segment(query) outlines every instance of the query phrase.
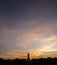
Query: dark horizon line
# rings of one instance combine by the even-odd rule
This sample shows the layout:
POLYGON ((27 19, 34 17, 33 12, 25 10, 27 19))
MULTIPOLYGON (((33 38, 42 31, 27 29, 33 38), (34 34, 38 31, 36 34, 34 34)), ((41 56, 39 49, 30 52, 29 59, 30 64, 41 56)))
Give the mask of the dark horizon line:
MULTIPOLYGON (((26 60, 28 59, 24 58, 18 58, 10 59, 0 58, 0 60, 23 60, 21 59, 26 60)), ((56 58, 57 60, 57 57, 52 57, 54 58, 50 57, 45 58, 41 57, 42 58, 33 58, 29 60, 31 60, 36 59, 34 60, 41 59, 55 59, 56 58)))

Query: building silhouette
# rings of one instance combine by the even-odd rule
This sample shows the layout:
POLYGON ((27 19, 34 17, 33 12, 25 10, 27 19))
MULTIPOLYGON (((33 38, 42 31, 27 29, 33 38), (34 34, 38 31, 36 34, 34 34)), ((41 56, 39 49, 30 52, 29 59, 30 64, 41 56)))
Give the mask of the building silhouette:
POLYGON ((30 54, 28 52, 27 57, 28 62, 30 59, 30 54))

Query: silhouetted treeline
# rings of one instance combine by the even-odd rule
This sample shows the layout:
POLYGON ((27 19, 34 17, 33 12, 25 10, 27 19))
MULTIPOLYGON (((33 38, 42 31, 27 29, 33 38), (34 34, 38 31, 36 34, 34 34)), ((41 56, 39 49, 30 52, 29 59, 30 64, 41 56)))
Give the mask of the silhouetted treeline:
POLYGON ((11 60, 9 59, 5 60, 1 58, 0 59, 0 65, 57 65, 57 58, 46 58, 34 59, 27 61, 29 60, 23 59, 17 59, 11 60))

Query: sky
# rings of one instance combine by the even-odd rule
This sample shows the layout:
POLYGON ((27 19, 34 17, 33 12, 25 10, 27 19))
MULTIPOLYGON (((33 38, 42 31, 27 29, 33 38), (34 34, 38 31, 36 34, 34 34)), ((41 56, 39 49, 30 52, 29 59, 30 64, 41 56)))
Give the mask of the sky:
POLYGON ((33 58, 39 58, 44 57, 42 58, 51 57, 57 57, 57 0, 0 0, 0 57, 3 58, 7 59, 10 58, 8 59, 21 58, 26 58, 27 56, 28 51, 30 53, 30 57, 33 58))

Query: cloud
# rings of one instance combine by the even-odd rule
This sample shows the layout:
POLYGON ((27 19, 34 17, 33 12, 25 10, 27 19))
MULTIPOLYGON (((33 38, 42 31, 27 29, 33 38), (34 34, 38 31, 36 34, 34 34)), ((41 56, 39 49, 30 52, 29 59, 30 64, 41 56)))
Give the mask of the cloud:
MULTIPOLYGON (((2 39, 1 41, 3 40, 4 42, 2 42, 6 44, 17 44, 18 45, 19 44, 19 45, 22 45, 25 46, 24 44, 26 44, 27 45, 28 44, 29 45, 29 43, 31 43, 32 41, 36 41, 37 42, 38 41, 38 42, 45 42, 45 41, 47 42, 50 41, 50 40, 53 41, 53 39, 55 39, 56 38, 56 35, 55 32, 52 31, 55 29, 53 28, 54 27, 53 24, 51 25, 50 23, 49 25, 45 25, 45 24, 44 25, 37 26, 37 24, 35 24, 35 21, 33 25, 32 23, 30 24, 29 22, 28 26, 31 26, 31 27, 27 27, 27 25, 25 25, 26 26, 26 28, 21 29, 19 28, 19 29, 10 29, 9 31, 8 29, 2 29, 2 33, 0 34, 2 39), (31 28, 31 27, 33 27, 31 28), (28 28, 26 29, 26 28, 28 28), (54 36, 52 37, 52 36, 54 36), (35 25, 35 26, 34 26, 35 25), (2 34, 3 34, 3 35, 2 34), (55 35, 55 36, 54 35, 55 35), (3 37, 3 38, 2 37, 3 37), (6 42, 6 43, 5 42, 6 42), (20 44, 21 43, 21 44, 20 44)), ((10 45, 9 46, 10 46, 10 45)))
POLYGON ((34 58, 44 58, 53 57, 51 58, 57 57, 57 51, 52 51, 48 52, 49 51, 45 52, 44 52, 40 55, 34 58))
POLYGON ((10 50, 6 52, 3 53, 5 54, 0 54, 0 57, 5 59, 9 59, 22 58, 26 58, 27 60, 27 54, 29 50, 30 56, 31 59, 41 54, 42 54, 38 49, 38 51, 34 49, 32 50, 33 49, 28 50, 30 49, 26 50, 10 50))
MULTIPOLYGON (((39 22, 36 21, 38 20, 33 20, 35 21, 26 22, 28 23, 25 22, 22 24, 15 25, 18 23, 12 25, 10 29, 10 25, 5 28, 4 29, 5 25, 2 29, 1 27, 0 38, 0 50, 4 50, 3 52, 0 53, 3 54, 4 51, 6 52, 8 52, 10 50, 24 50, 28 51, 29 50, 30 52, 31 48, 33 50, 34 48, 36 52, 36 50, 39 51, 53 51, 57 50, 57 46, 56 48, 57 42, 57 33, 55 31, 57 30, 56 27, 57 27, 56 23, 51 22, 53 23, 52 24, 50 23, 44 23, 46 24, 39 22), (16 27, 17 25, 17 29, 16 27), (8 29, 7 28, 8 27, 8 29)), ((37 53, 39 52, 36 53, 41 54, 41 52, 37 53)))
MULTIPOLYGON (((37 51, 54 51, 57 50, 57 15, 56 14, 57 12, 56 9, 57 8, 56 5, 57 5, 57 3, 55 1, 54 2, 52 1, 52 3, 51 3, 51 1, 43 1, 42 0, 37 2, 35 1, 35 2, 33 1, 33 3, 32 2, 28 2, 28 4, 26 2, 23 2, 23 5, 21 1, 17 3, 17 1, 13 3, 13 2, 12 3, 10 2, 7 3, 6 1, 4 3, 1 0, 2 4, 1 5, 3 5, 3 6, 1 6, 2 9, 1 10, 3 12, 3 14, 0 12, 1 15, 0 15, 0 51, 2 55, 4 52, 7 52, 8 53, 8 50, 10 52, 9 54, 11 53, 14 52, 14 54, 16 54, 14 50, 17 50, 18 51, 18 50, 22 50, 23 51, 23 50, 30 51, 32 49, 32 50, 35 50, 35 53, 37 53, 37 54, 41 54, 41 52, 38 53, 37 51), (10 6, 10 4, 8 4, 8 3, 11 3, 11 6, 10 6), (20 2, 21 4, 19 4, 20 2), (50 3, 52 4, 50 5, 50 3), (6 5, 8 5, 7 7, 6 5), (12 6, 13 4, 14 6, 12 6), (21 5, 21 7, 19 5, 21 5), (6 5, 5 4, 6 3, 6 5), (24 5, 24 4, 26 4, 24 5), (27 5, 25 6, 25 5, 27 5), (51 5, 53 5, 51 6, 51 5), (8 7, 9 6, 9 8, 8 7), (12 8, 10 9, 10 8, 12 8), (6 9, 4 10, 4 9, 6 9), (10 50, 12 50, 10 51, 10 50), (36 51, 36 50, 38 50, 36 51), (55 2, 55 3, 54 2, 55 2), (5 5, 5 6, 4 5, 5 5), (29 6, 28 6, 29 5, 29 6), (12 6, 12 7, 11 7, 12 6), (12 7, 13 7, 13 8, 12 7), (13 51, 12 51, 13 50, 13 51), (12 51, 12 52, 11 52, 12 51)), ((8 57, 8 54, 7 54, 7 57, 8 57)), ((15 56, 15 55, 12 55, 15 56)), ((21 53, 21 52, 20 52, 21 53)), ((18 54, 18 53, 17 53, 18 54)), ((34 56, 34 55, 33 55, 34 56)))

